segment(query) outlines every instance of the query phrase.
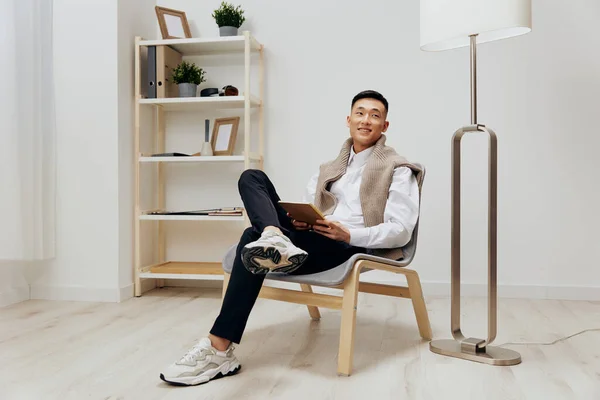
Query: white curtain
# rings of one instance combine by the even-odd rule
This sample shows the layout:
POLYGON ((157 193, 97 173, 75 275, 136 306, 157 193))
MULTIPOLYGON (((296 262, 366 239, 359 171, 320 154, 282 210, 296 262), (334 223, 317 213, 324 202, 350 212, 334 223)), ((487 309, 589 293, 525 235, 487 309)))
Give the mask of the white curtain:
POLYGON ((55 151, 56 147, 52 39, 52 0, 3 0, 0 15, 0 76, 2 80, 0 87, 0 260, 42 260, 54 257, 55 247, 55 151))

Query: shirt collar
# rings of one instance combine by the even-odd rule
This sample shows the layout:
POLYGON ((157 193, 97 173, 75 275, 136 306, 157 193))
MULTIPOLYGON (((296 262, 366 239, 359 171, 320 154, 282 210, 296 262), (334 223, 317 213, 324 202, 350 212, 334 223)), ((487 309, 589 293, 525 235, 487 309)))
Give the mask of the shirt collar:
POLYGON ((350 146, 350 155, 348 161, 348 165, 352 164, 352 163, 356 164, 355 166, 359 167, 365 164, 369 156, 372 152, 373 150, 373 146, 370 147, 358 153, 358 154, 354 152, 353 147, 354 146, 350 146))

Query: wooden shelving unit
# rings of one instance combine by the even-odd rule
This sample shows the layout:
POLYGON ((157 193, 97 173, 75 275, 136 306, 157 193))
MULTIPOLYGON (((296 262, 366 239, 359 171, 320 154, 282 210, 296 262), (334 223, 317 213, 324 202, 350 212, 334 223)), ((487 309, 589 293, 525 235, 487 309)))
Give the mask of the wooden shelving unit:
POLYGON ((157 202, 159 210, 165 210, 165 182, 164 165, 170 163, 183 163, 195 165, 200 168, 206 163, 230 163, 239 164, 243 169, 254 168, 263 169, 264 126, 263 113, 264 85, 263 80, 264 70, 263 46, 246 30, 241 36, 227 37, 154 40, 145 40, 138 36, 135 40, 135 113, 134 128, 135 192, 134 229, 134 264, 133 269, 135 296, 141 296, 141 279, 156 279, 159 286, 163 286, 163 279, 192 279, 209 280, 222 279, 223 271, 220 263, 203 261, 185 262, 174 260, 166 260, 165 237, 165 224, 171 221, 190 221, 190 223, 216 222, 225 224, 238 223, 242 230, 247 224, 247 216, 220 216, 168 215, 154 214, 149 210, 143 210, 140 203, 141 191, 143 184, 140 173, 141 165, 154 165, 158 168, 157 189, 157 202), (170 46, 185 56, 222 55, 241 54, 244 58, 244 84, 239 96, 177 98, 144 98, 142 87, 142 70, 141 49, 146 46, 170 46), (165 141, 165 113, 175 111, 179 112, 210 111, 232 109, 244 110, 244 149, 242 155, 222 156, 194 156, 156 157, 141 152, 140 143, 140 117, 143 107, 154 107, 156 111, 156 132, 154 132, 157 145, 154 153, 164 153, 165 141), (142 248, 145 244, 141 240, 142 224, 154 220, 158 230, 158 259, 148 265, 142 265, 142 248), (258 53, 259 65, 258 85, 252 85, 250 77, 251 53, 258 53), (251 138, 252 134, 258 134, 258 151, 251 151, 251 138), (251 110, 258 118, 258 132, 252 132, 251 110), (258 95, 250 90, 257 87, 258 95))

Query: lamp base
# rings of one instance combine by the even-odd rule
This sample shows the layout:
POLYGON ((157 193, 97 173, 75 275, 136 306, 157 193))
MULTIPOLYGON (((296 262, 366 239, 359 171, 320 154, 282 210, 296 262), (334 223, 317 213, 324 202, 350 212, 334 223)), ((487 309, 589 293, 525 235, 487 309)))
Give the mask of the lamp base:
POLYGON ((442 355, 478 362, 490 365, 501 366, 511 366, 521 363, 521 357, 519 353, 515 351, 495 346, 486 346, 485 348, 474 351, 469 350, 473 346, 464 346, 461 342, 451 339, 443 339, 430 342, 430 350, 435 353, 442 355))

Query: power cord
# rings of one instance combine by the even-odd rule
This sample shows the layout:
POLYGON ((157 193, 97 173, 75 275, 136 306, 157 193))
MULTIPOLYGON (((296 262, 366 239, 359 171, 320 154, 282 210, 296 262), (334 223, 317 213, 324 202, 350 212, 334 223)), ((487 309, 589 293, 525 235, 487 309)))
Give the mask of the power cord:
POLYGON ((548 343, 540 342, 509 342, 498 345, 496 346, 499 347, 510 345, 547 345, 547 346, 556 344, 557 343, 564 341, 587 332, 599 331, 600 333, 600 328, 589 328, 591 329, 586 329, 565 337, 561 338, 558 339, 552 342, 546 342, 548 343))

